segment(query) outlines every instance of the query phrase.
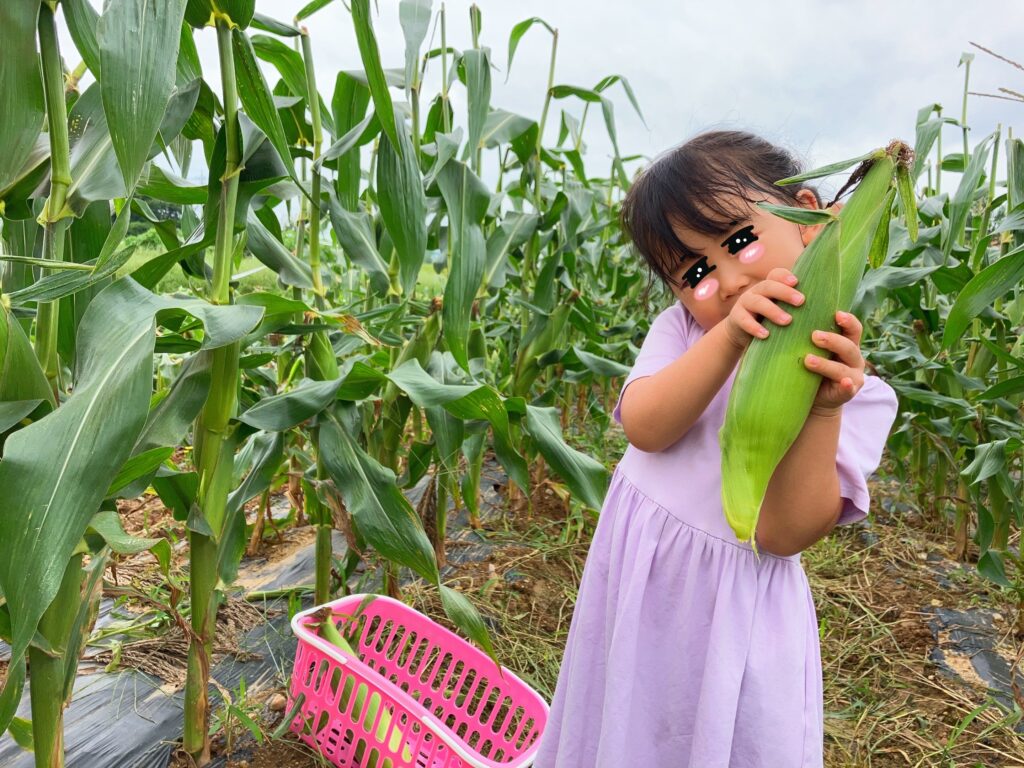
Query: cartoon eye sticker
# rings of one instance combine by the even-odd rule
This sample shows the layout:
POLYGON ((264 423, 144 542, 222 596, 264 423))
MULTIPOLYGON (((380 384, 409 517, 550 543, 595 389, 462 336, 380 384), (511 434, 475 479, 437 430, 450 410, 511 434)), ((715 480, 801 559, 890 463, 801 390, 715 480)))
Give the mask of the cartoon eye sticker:
POLYGON ((718 292, 719 286, 717 279, 706 277, 717 267, 708 265, 707 256, 703 256, 681 276, 683 281, 691 287, 697 300, 706 300, 718 292))
POLYGON ((757 236, 753 234, 753 225, 748 225, 725 240, 721 245, 727 248, 731 254, 738 255, 738 260, 744 264, 750 264, 761 258, 764 254, 764 244, 759 242, 757 236))

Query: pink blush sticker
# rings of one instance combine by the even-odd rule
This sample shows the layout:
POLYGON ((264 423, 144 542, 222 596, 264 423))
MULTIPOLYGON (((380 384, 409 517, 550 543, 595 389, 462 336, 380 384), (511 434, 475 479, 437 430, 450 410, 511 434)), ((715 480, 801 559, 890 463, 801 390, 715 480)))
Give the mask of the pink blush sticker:
POLYGON ((694 290, 694 295, 697 300, 705 300, 710 298, 718 292, 720 286, 716 278, 704 278, 694 290))
POLYGON ((761 258, 764 254, 764 245, 760 242, 754 242, 742 249, 738 256, 738 260, 744 264, 749 264, 754 262, 761 258))

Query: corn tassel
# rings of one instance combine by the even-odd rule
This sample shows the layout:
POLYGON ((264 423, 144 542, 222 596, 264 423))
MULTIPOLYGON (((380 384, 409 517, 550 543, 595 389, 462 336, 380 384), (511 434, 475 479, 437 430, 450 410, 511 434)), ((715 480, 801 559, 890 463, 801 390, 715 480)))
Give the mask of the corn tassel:
POLYGON ((822 380, 820 375, 805 369, 806 354, 821 352, 810 340, 813 330, 835 329, 835 312, 849 311, 867 263, 869 250, 880 222, 887 225, 889 216, 883 216, 897 161, 904 164, 912 153, 902 142, 894 142, 885 150, 877 150, 856 172, 864 178, 837 216, 827 223, 798 259, 793 270, 806 301, 800 306, 788 308, 793 322, 774 330, 766 339, 751 343, 740 362, 719 435, 722 457, 722 504, 727 521, 740 541, 749 541, 757 553, 754 535, 761 507, 774 472, 802 430, 822 380))

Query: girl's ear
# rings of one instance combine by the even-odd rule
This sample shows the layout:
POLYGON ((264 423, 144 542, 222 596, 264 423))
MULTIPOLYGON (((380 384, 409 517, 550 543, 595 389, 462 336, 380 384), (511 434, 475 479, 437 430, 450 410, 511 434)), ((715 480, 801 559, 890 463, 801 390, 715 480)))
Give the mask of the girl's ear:
MULTIPOLYGON (((813 192, 807 189, 802 189, 796 193, 800 206, 812 209, 817 209, 820 207, 816 198, 813 192)), ((815 238, 824 225, 820 224, 817 225, 799 225, 802 241, 805 247, 815 238)), ((842 208, 843 203, 837 203, 829 208, 837 213, 842 208)))

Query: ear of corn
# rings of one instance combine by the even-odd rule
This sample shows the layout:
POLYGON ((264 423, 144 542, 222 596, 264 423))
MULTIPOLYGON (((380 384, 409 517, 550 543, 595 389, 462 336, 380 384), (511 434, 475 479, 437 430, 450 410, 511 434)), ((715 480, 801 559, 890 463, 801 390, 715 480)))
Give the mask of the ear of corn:
POLYGON ((888 149, 875 151, 859 172, 864 178, 836 218, 826 224, 797 260, 793 270, 806 301, 800 307, 786 307, 793 319, 789 325, 774 329, 767 339, 752 342, 741 360, 728 403, 724 423, 719 434, 722 459, 722 501, 726 519, 738 538, 755 546, 754 533, 763 501, 773 473, 802 430, 823 377, 806 369, 803 361, 808 353, 821 353, 811 340, 812 331, 835 329, 835 312, 850 310, 884 206, 891 203, 890 193, 896 161, 904 162, 909 149, 900 142, 893 142, 888 149))

